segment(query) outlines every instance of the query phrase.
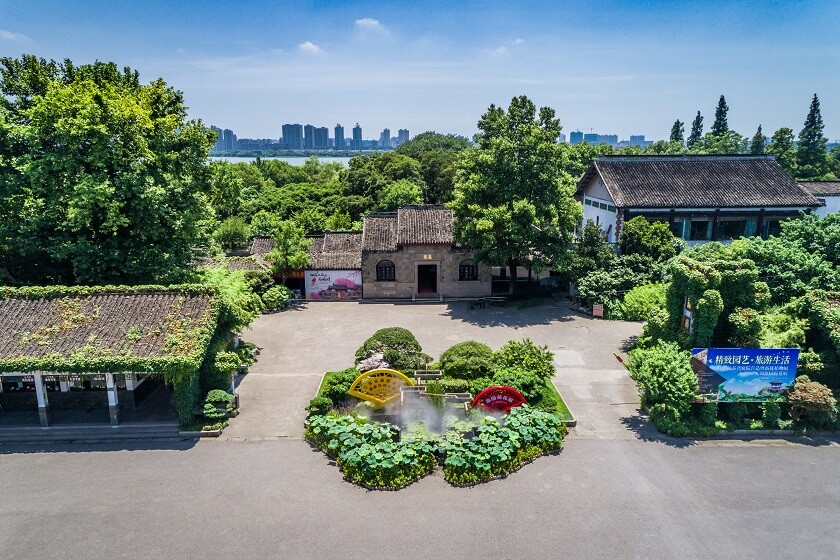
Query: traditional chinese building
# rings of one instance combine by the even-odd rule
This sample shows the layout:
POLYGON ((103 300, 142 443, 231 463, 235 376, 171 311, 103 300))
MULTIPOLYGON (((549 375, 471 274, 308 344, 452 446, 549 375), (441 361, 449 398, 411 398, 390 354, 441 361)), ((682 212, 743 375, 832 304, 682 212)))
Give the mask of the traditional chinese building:
POLYGON ((713 241, 727 241, 743 236, 759 235, 765 237, 778 231, 780 221, 820 207, 821 203, 782 169, 772 156, 718 155, 680 155, 676 156, 598 156, 579 183, 575 198, 583 204, 584 220, 591 219, 601 226, 610 243, 617 242, 624 222, 636 216, 644 216, 650 220, 668 223, 673 233, 691 245, 713 241))
POLYGON ((840 181, 808 181, 799 183, 803 188, 817 199, 822 205, 815 210, 816 215, 823 217, 833 213, 840 212, 840 181))

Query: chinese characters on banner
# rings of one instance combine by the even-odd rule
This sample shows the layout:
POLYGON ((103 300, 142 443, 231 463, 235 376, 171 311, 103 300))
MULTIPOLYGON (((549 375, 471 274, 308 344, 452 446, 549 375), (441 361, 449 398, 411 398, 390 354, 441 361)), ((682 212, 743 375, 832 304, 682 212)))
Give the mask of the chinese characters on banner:
POLYGON ((722 402, 758 402, 774 400, 783 400, 783 393, 795 381, 799 349, 720 348, 692 349, 691 367, 697 375, 701 393, 711 400, 722 402))

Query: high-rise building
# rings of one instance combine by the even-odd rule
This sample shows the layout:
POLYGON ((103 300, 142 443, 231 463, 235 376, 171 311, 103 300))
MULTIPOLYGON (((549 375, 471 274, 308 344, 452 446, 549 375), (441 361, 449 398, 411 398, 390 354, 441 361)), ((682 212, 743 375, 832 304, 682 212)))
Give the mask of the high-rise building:
POLYGON ((396 145, 398 146, 404 143, 409 141, 409 133, 408 129, 399 129, 398 132, 397 141, 396 145))
POLYGON ((618 135, 614 134, 610 134, 602 135, 598 134, 598 143, 604 143, 609 145, 614 146, 618 144, 618 135))
POLYGON ((567 138, 565 134, 564 133, 560 133, 558 136, 558 142, 561 143, 566 143, 567 138))
POLYGON ((344 135, 344 127, 338 124, 334 128, 334 146, 336 150, 342 150, 346 148, 345 140, 344 135))
POLYGON ((304 132, 303 141, 303 149, 314 149, 315 126, 308 124, 303 127, 304 132))
POLYGON ((645 146, 646 144, 645 135, 630 135, 629 142, 631 146, 645 146))
POLYGON ((225 129, 223 132, 223 150, 231 151, 237 149, 237 138, 233 131, 229 129, 225 129))
POLYGON ((313 138, 314 138, 313 147, 315 149, 327 149, 329 142, 328 128, 324 127, 319 127, 314 129, 314 133, 313 138))
POLYGON ((303 127, 299 124, 284 124, 282 127, 283 145, 288 149, 295 150, 303 149, 303 127))
POLYGON ((391 148, 391 142, 390 129, 385 128, 380 135, 379 147, 384 148, 391 148))
POLYGON ((583 132, 579 131, 574 131, 570 133, 570 143, 574 145, 583 142, 583 132))
POLYGON ((217 133, 217 138, 212 151, 222 151, 224 143, 224 138, 222 129, 215 126, 211 126, 210 129, 217 133))
POLYGON ((354 150, 358 150, 362 149, 363 145, 362 136, 362 129, 357 122, 355 126, 352 130, 353 143, 352 147, 354 150))
POLYGON ((583 141, 590 144, 595 145, 599 143, 599 134, 595 133, 585 133, 583 136, 583 141))

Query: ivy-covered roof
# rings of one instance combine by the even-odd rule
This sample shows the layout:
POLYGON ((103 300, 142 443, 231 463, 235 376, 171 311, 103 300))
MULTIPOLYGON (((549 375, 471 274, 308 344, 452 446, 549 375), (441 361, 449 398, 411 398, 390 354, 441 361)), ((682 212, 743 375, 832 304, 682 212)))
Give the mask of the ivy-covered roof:
POLYGON ((94 372, 140 372, 161 374, 171 379, 198 369, 217 324, 219 313, 218 299, 211 288, 198 285, 175 286, 97 287, 51 287, 0 288, 0 371, 49 371, 75 373, 94 372))

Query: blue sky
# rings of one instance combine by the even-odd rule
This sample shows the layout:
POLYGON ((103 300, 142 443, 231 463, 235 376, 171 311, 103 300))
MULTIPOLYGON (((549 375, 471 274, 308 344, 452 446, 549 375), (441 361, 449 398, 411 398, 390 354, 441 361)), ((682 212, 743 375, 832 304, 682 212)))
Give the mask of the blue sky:
POLYGON ((81 63, 99 59, 135 67, 146 81, 159 76, 183 92, 192 116, 250 137, 277 137, 286 121, 325 126, 362 124, 365 138, 375 137, 382 128, 409 128, 412 135, 427 130, 472 135, 478 117, 492 103, 506 106, 512 96, 524 94, 556 110, 566 133, 576 129, 627 136, 639 133, 655 138, 666 137, 676 117, 689 123, 699 109, 710 126, 719 95, 724 93, 730 107, 729 126, 750 137, 760 123, 768 134, 784 125, 800 131, 813 93, 819 94, 828 138, 840 139, 840 2, 710 1, 448 2, 333 2, 179 1, 41 2, 30 0, 0 0, 0 56, 17 56, 24 52, 81 63))

